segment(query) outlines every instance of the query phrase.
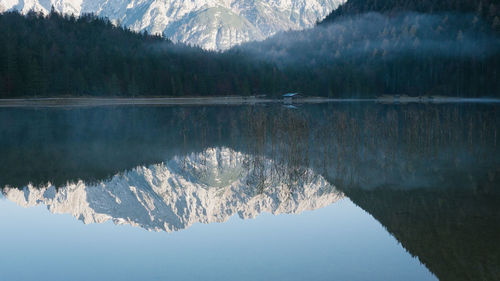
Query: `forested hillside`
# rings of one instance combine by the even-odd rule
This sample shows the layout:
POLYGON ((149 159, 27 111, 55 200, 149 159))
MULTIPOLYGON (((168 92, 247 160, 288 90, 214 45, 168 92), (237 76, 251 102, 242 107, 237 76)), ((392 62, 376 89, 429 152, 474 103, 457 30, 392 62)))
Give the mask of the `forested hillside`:
POLYGON ((282 33, 263 42, 250 43, 241 47, 243 52, 263 61, 271 62, 286 70, 296 70, 301 73, 313 73, 312 79, 304 85, 304 77, 291 82, 295 88, 306 91, 315 86, 318 92, 328 91, 329 95, 348 97, 365 97, 370 94, 397 94, 420 95, 424 94, 462 96, 491 96, 499 93, 500 87, 497 77, 500 64, 500 42, 498 38, 485 22, 470 14, 447 13, 432 15, 427 14, 405 13, 389 16, 378 13, 367 13, 340 18, 329 24, 321 25, 311 30, 282 33))
POLYGON ((447 12, 474 13, 481 17, 488 22, 493 29, 500 32, 500 6, 497 0, 442 0, 438 1, 432 0, 350 0, 341 5, 323 20, 322 23, 329 23, 341 16, 347 16, 356 14, 360 14, 368 12, 377 12, 391 14, 410 11, 414 12, 432 14, 447 12))
MULTIPOLYGON (((474 13, 397 13, 393 14, 379 13, 351 14, 348 3, 358 3, 358 0, 350 0, 323 23, 309 30, 280 33, 264 41, 245 44, 222 53, 205 51, 199 48, 175 44, 161 37, 135 33, 121 27, 116 27, 107 20, 88 15, 75 18, 52 12, 47 17, 34 13, 23 15, 12 12, 0 13, 0 98, 72 96, 192 96, 259 95, 278 96, 288 91, 296 91, 311 96, 325 96, 342 98, 367 97, 389 94, 464 96, 465 97, 498 96, 500 92, 500 82, 497 78, 500 64, 500 39, 492 24, 496 20, 488 21, 474 13), (346 17, 333 17, 345 10, 346 17)), ((414 1, 395 1, 376 1, 376 3, 404 3, 410 7, 414 1)))
MULTIPOLYGON (((249 93, 240 85, 232 85, 245 79, 258 78, 250 74, 256 73, 241 59, 235 59, 199 49, 173 44, 169 41, 156 36, 135 33, 112 25, 108 20, 86 15, 77 18, 61 15, 53 12, 47 17, 34 13, 23 16, 15 12, 0 14, 0 97, 81 95, 108 96, 167 95, 171 96, 188 95, 227 95, 238 89, 245 90, 244 95, 249 93)), ((260 67, 261 72, 266 67, 260 67)))

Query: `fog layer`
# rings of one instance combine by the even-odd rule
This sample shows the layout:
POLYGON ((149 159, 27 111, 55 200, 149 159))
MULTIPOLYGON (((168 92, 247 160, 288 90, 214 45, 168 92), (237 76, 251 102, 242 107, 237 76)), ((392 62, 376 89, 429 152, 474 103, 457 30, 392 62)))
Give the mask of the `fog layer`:
POLYGON ((482 59, 498 53, 500 49, 500 40, 493 34, 482 20, 473 14, 453 14, 449 13, 434 15, 411 13, 406 13, 391 17, 376 13, 368 13, 343 19, 327 25, 320 25, 308 30, 284 32, 262 42, 254 42, 242 45, 235 50, 246 52, 252 56, 264 60, 274 62, 281 66, 292 64, 313 65, 327 65, 338 62, 351 61, 358 59, 380 58, 386 60, 393 59, 403 55, 416 55, 450 57, 477 57, 482 59))

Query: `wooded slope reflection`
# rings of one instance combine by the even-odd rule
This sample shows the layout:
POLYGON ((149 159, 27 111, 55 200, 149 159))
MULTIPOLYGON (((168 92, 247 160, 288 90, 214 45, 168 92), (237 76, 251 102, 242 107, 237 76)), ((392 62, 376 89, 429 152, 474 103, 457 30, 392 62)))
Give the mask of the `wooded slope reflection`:
POLYGON ((298 111, 279 107, 153 107, 95 108, 66 110, 54 109, 5 109, 0 112, 0 169, 2 173, 0 185, 17 187, 32 183, 36 185, 50 182, 57 186, 63 185, 70 181, 100 181, 121 172, 143 165, 157 164, 177 156, 199 153, 210 147, 226 147, 255 157, 255 165, 259 165, 260 157, 265 157, 284 166, 312 168, 335 183, 344 186, 348 183, 356 184, 364 188, 390 185, 412 187, 452 185, 456 182, 473 184, 479 187, 478 181, 489 181, 497 171, 499 154, 497 140, 500 118, 496 106, 482 105, 327 105, 305 106, 298 111))
POLYGON ((301 106, 297 111, 279 107, 145 107, 58 110, 54 109, 10 109, 0 111, 0 154, 1 186, 6 197, 23 205, 45 203, 53 212, 64 212, 63 206, 67 206, 77 192, 85 191, 86 205, 77 211, 65 210, 87 222, 116 218, 115 222, 136 224, 149 229, 177 230, 196 222, 224 221, 229 215, 237 213, 242 217, 253 217, 261 211, 295 213, 328 205, 345 195, 383 224, 411 254, 416 255, 440 280, 500 280, 500 208, 500 158, 497 136, 500 128, 500 114, 496 105, 428 105, 330 104, 301 106), (87 207, 98 210, 103 216, 85 212, 87 207), (30 188, 18 190, 30 183, 30 188))

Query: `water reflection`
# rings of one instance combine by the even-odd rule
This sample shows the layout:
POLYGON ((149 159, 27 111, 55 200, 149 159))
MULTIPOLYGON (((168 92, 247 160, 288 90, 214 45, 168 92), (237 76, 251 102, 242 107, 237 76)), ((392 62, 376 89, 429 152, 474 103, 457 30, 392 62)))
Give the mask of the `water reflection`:
POLYGON ((497 185, 494 191, 487 192, 464 188, 462 184, 456 188, 440 189, 427 189, 397 190, 385 188, 372 190, 350 189, 346 195, 385 226, 388 231, 413 255, 417 256, 422 263, 441 280, 499 280, 500 276, 500 193, 497 185))
POLYGON ((235 213, 244 218, 251 218, 262 212, 281 213, 297 213, 326 206, 346 196, 378 220, 411 254, 417 256, 440 280, 500 280, 500 152, 498 146, 500 116, 497 105, 414 105, 338 104, 304 106, 295 110, 279 107, 149 107, 81 109, 64 110, 52 109, 9 109, 0 112, 0 168, 2 176, 0 181, 5 197, 23 206, 44 204, 54 213, 69 213, 87 223, 112 220, 116 223, 127 223, 148 229, 172 231, 185 228, 196 222, 222 222, 235 213))
POLYGON ((344 196, 322 177, 314 174, 311 170, 305 170, 300 179, 293 182, 294 189, 288 188, 292 183, 284 183, 275 172, 284 169, 267 159, 260 159, 259 171, 253 167, 257 161, 251 156, 236 152, 227 148, 210 148, 201 153, 176 158, 161 164, 138 167, 123 173, 118 174, 107 180, 93 184, 80 181, 57 188, 50 183, 46 186, 36 187, 30 185, 21 189, 7 187, 3 189, 4 197, 26 208, 43 203, 52 213, 69 213, 85 223, 100 223, 111 220, 116 224, 129 224, 151 230, 175 231, 186 228, 196 222, 207 223, 227 221, 234 213, 243 218, 253 218, 263 211, 274 214, 287 213, 298 213, 327 206, 341 199, 344 196))
POLYGON ((2 174, 0 185, 20 186, 45 184, 50 181, 56 186, 65 185, 69 180, 100 181, 141 165, 157 164, 174 157, 202 152, 211 147, 227 147, 251 156, 254 168, 257 172, 263 157, 287 167, 288 177, 300 177, 304 168, 312 168, 338 186, 345 187, 349 185, 371 188, 386 186, 397 188, 455 186, 457 182, 465 186, 488 189, 496 178, 499 161, 497 138, 500 121, 497 106, 479 105, 410 105, 406 106, 378 105, 317 105, 290 110, 279 107, 257 107, 111 108, 59 110, 55 109, 8 109, 0 111, 0 167, 2 174))

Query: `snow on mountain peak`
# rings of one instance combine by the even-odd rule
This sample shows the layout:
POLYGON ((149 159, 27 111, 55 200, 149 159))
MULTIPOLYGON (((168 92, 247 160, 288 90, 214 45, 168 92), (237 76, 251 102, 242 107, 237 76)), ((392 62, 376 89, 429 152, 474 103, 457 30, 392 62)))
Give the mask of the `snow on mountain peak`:
POLYGON ((154 34, 161 34, 173 40, 214 50, 223 50, 247 41, 262 40, 282 30, 297 29, 302 29, 313 26, 316 21, 323 18, 346 0, 273 0, 269 1, 255 0, 195 0, 189 1, 177 0, 46 0, 0 0, 0 6, 7 10, 18 10, 24 13, 33 10, 44 13, 48 13, 52 6, 59 12, 77 15, 84 13, 91 13, 108 18, 114 22, 118 22, 136 31, 147 31, 154 34))

